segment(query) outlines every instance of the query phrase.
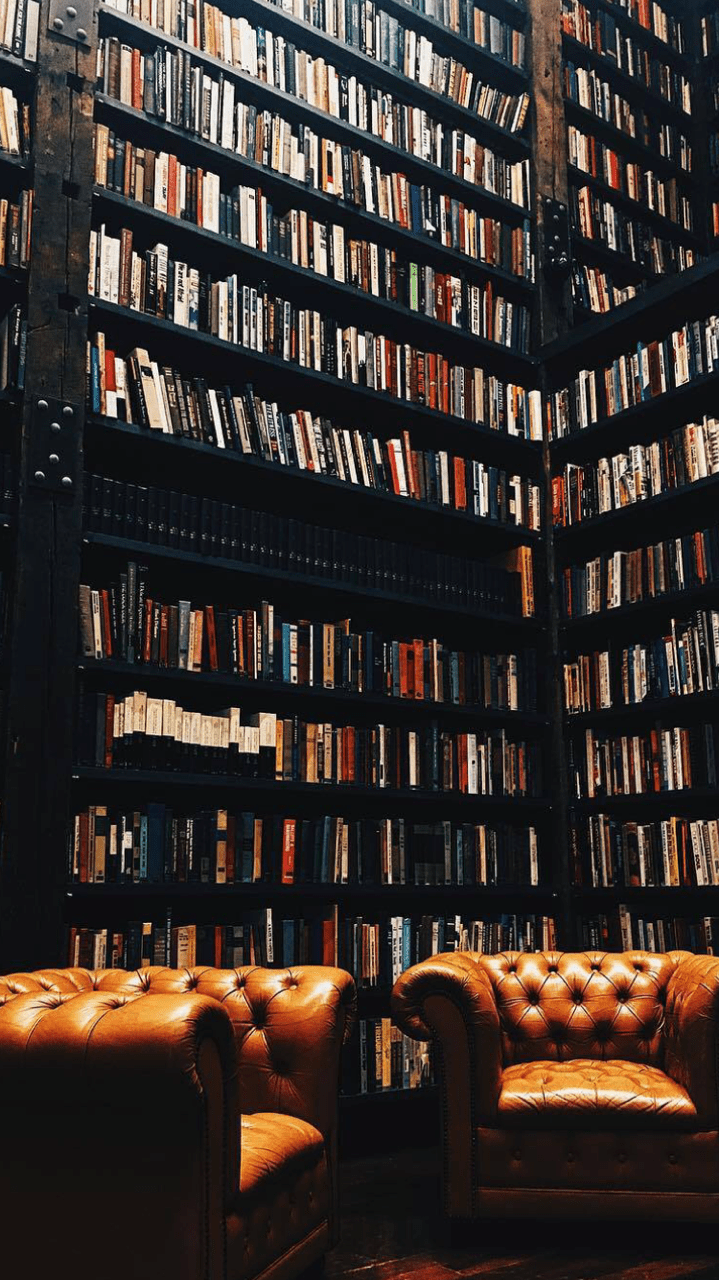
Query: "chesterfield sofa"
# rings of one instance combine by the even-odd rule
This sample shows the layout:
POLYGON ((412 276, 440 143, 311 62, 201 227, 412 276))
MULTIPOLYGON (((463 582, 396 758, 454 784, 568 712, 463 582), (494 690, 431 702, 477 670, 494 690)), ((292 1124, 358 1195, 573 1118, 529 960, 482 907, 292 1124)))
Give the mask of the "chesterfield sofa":
POLYGON ((250 967, 235 970, 146 968, 136 971, 48 970, 0 977, 0 1264, 4 1276, 44 1280, 51 1276, 124 1280, 288 1280, 319 1260, 337 1237, 337 1114, 340 1052, 353 1018, 356 991, 350 975, 338 969, 315 967, 269 970, 250 967))
POLYGON ((517 1216, 539 1218, 661 1218, 719 1222, 719 959, 682 953, 506 953, 494 956, 452 952, 431 958, 403 973, 393 989, 393 1018, 406 1035, 435 1042, 439 1059, 443 1116, 443 1197, 445 1215, 454 1220, 517 1216))

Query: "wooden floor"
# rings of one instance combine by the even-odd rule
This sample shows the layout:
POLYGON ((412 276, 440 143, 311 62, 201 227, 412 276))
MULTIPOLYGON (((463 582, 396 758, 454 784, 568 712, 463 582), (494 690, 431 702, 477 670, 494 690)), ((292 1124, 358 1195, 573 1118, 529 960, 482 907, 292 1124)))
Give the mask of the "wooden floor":
POLYGON ((719 1280, 719 1226, 710 1229, 679 1225, 609 1225, 542 1228, 535 1224, 481 1225, 472 1241, 453 1247, 446 1242, 438 1216, 437 1152, 416 1148, 402 1153, 350 1159, 341 1164, 342 1212, 342 1237, 339 1246, 327 1257, 326 1280, 451 1280, 455 1277, 483 1280, 719 1280))

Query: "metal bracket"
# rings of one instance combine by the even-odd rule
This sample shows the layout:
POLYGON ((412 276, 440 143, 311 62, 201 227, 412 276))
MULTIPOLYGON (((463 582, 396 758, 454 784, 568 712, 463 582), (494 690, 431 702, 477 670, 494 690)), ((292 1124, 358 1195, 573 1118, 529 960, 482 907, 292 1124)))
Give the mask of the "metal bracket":
POLYGON ((50 493, 73 493, 77 484, 77 425, 80 420, 80 407, 72 401, 48 398, 38 398, 32 408, 28 479, 29 484, 50 493))
POLYGON ((92 0, 72 0, 71 4, 63 0, 50 0, 48 12, 48 30, 54 34, 61 36, 79 45, 89 47, 90 33, 93 17, 93 7, 92 0))
POLYGON ((570 235, 568 211, 566 204, 545 196, 543 204, 544 260, 544 272, 550 280, 561 281, 569 275, 571 268, 570 235))

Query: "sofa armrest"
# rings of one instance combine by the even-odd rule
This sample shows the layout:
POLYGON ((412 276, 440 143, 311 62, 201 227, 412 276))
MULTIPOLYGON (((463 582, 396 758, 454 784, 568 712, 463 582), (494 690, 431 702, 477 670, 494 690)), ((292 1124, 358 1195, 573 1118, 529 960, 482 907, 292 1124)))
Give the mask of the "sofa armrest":
POLYGON ((719 1122, 719 1074, 717 1061, 719 1021, 719 958, 685 953, 673 953, 677 963, 667 989, 664 1030, 665 1069, 672 1078, 685 1087, 696 1107, 701 1124, 707 1127, 716 1127, 719 1122))
POLYGON ((138 1280, 166 1274, 182 1280, 219 1280, 223 1270, 225 1208, 239 1183, 239 1152, 236 1057, 231 1021, 215 1001, 192 994, 151 996, 95 990, 80 994, 44 989, 16 995, 0 1007, 0 1195, 7 1248, 20 1250, 17 1268, 6 1261, 9 1274, 50 1275, 61 1257, 67 1274, 83 1274, 88 1256, 98 1256, 105 1280, 123 1280, 129 1273, 138 1280), (126 1203, 128 1185, 133 1187, 133 1213, 108 1237, 108 1218, 113 1205, 126 1203), (52 1204, 53 1230, 37 1231, 37 1205, 52 1204))
POLYGON ((471 1217, 473 1190, 477 1185, 477 1126, 495 1123, 497 1102, 501 1085, 502 1061, 499 1017, 491 982, 472 953, 454 952, 431 957, 405 972, 395 984, 392 995, 392 1016, 399 1027, 412 1038, 434 1040, 438 1053, 444 1120, 444 1195, 446 1211, 452 1217, 471 1217))

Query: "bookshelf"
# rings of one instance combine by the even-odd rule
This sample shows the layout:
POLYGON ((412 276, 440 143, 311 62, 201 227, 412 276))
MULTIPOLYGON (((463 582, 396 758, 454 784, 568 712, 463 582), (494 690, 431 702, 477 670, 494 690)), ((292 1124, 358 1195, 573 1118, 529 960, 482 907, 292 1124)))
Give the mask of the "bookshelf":
POLYGON ((665 282, 600 320, 596 319, 545 349, 553 438, 550 442, 563 678, 566 803, 570 836, 569 860, 579 946, 714 948, 718 831, 714 769, 717 667, 713 627, 716 616, 715 529, 716 492, 711 411, 713 378, 711 348, 702 345, 710 329, 717 263, 710 259, 681 276, 665 282), (685 364, 679 351, 687 338, 699 361, 685 364), (624 377, 630 366, 637 376, 642 398, 624 377))
POLYGON ((701 154, 703 90, 691 74, 697 48, 697 14, 685 5, 619 5, 610 0, 561 0, 562 83, 567 142, 567 166, 573 253, 571 277, 574 325, 585 323, 594 316, 621 308, 664 275, 680 273, 696 264, 706 250, 704 195, 696 173, 701 154))
POLYGON ((339 961, 358 976, 361 1020, 344 1079, 347 1113, 361 1119, 367 1098, 411 1124, 412 1108, 433 1106, 432 1063, 400 1040, 389 1051, 388 993, 398 969, 444 946, 709 945, 719 876, 713 762, 719 668, 711 659, 719 577, 716 500, 718 324, 709 325, 701 367, 692 355, 693 329, 712 314, 719 276, 698 159, 708 153, 712 111, 699 84, 706 5, 493 0, 455 6, 440 0, 376 0, 373 23, 356 24, 349 7, 227 0, 227 9, 179 7, 94 4, 86 42, 61 39, 38 20, 37 63, 0 53, 0 82, 34 110, 32 154, 0 155, 0 193, 35 192, 30 260, 0 263, 0 294, 27 315, 24 389, 0 389, 0 420, 14 468, 0 476, 0 562, 7 609, 7 770, 0 914, 6 968, 51 964, 339 961), (548 199, 570 214, 572 273, 567 281, 548 270, 548 199), (635 348, 675 334, 660 367, 652 354, 646 393, 630 390, 635 348), (671 763, 671 790, 653 783, 671 763), (547 436, 547 413, 567 422, 547 436))

